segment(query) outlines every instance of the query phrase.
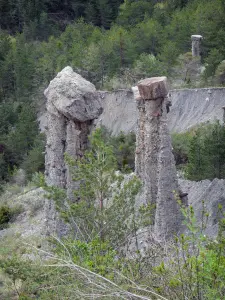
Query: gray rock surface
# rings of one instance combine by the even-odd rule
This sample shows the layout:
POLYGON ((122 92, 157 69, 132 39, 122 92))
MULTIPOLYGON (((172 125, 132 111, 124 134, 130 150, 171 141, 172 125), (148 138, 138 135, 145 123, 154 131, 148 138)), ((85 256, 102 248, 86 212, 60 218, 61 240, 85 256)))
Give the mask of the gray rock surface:
POLYGON ((100 115, 102 111, 101 103, 99 100, 99 96, 93 84, 89 82, 73 71, 71 67, 66 67, 51 81, 48 87, 45 91, 45 95, 47 99, 47 113, 46 138, 47 136, 45 163, 45 172, 48 185, 53 185, 68 189, 68 196, 72 197, 73 181, 72 181, 69 169, 66 165, 64 159, 65 152, 75 158, 82 156, 87 147, 88 139, 92 124, 92 121, 100 115))
POLYGON ((134 96, 132 90, 119 90, 111 92, 104 91, 100 91, 99 94, 101 102, 103 108, 103 112, 95 122, 96 125, 99 126, 103 125, 111 131, 113 135, 117 135, 122 131, 127 133, 131 131, 136 131, 136 127, 137 119, 138 115, 136 107, 136 101, 134 100, 134 96))
MULTIPOLYGON (((189 89, 173 90, 169 92, 170 96, 169 99, 173 102, 168 115, 168 127, 171 132, 183 132, 194 126, 195 126, 203 122, 211 122, 217 119, 221 121, 223 120, 223 112, 222 107, 225 106, 225 88, 204 88, 200 89, 189 89)), ((132 91, 130 90, 119 90, 121 91, 109 92, 101 92, 102 99, 101 100, 104 111, 97 121, 96 120, 97 125, 105 125, 115 136, 121 131, 128 133, 131 131, 136 131, 138 114, 136 104, 133 98, 132 91)))
POLYGON ((183 192, 188 192, 188 204, 193 206, 197 220, 198 224, 201 225, 202 219, 202 213, 203 207, 202 200, 204 203, 205 209, 209 214, 207 225, 205 232, 209 237, 215 238, 217 234, 218 230, 218 221, 221 216, 219 213, 218 206, 220 204, 225 212, 225 180, 214 179, 213 181, 205 180, 197 182, 185 180, 179 180, 180 187, 181 187, 183 192))
POLYGON ((73 71, 72 67, 66 67, 52 80, 47 88, 44 93, 48 100, 47 105, 47 111, 59 117, 63 115, 70 120, 81 122, 83 122, 94 119, 98 117, 102 111, 101 107, 95 87, 92 83, 89 82, 81 76, 73 71))
MULTIPOLYGON (((183 191, 188 193, 188 205, 192 205, 195 213, 197 223, 201 229, 202 217, 202 210, 203 208, 202 201, 204 201, 205 211, 209 213, 206 229, 202 233, 208 235, 211 239, 216 239, 218 231, 218 221, 221 216, 218 213, 218 205, 220 204, 225 211, 225 180, 214 179, 213 181, 205 180, 197 182, 181 179, 178 182, 180 187, 183 191)), ((166 246, 165 242, 158 238, 157 232, 154 232, 151 226, 147 226, 149 227, 142 228, 137 231, 137 235, 129 240, 129 244, 127 246, 126 252, 129 257, 134 257, 137 250, 137 245, 140 253, 144 256, 157 246, 157 249, 160 249, 160 244, 163 248, 166 246)), ((138 197, 138 205, 142 205, 142 193, 138 197)), ((179 232, 183 233, 187 231, 185 226, 182 226, 179 232)), ((166 216, 167 212, 165 209, 164 213, 166 216)))
POLYGON ((171 141, 167 123, 167 113, 166 104, 167 100, 166 96, 168 93, 166 77, 153 78, 146 79, 138 84, 138 88, 140 95, 136 94, 136 98, 139 115, 138 120, 135 161, 135 172, 141 179, 144 185, 143 190, 142 202, 155 205, 155 210, 154 223, 155 227, 154 232, 160 238, 169 238, 175 234, 180 229, 181 223, 181 216, 174 193, 178 193, 178 184, 175 163, 172 151, 171 141))
POLYGON ((203 89, 190 89, 176 90, 170 91, 171 98, 172 102, 172 106, 169 115, 169 121, 168 125, 171 132, 183 132, 198 124, 206 122, 212 122, 215 120, 223 121, 223 110, 222 108, 225 104, 225 88, 205 88, 203 89))
MULTIPOLYGON (((223 122, 223 112, 222 107, 225 106, 225 88, 203 88, 201 89, 187 89, 173 90, 169 92, 172 103, 169 114, 168 123, 169 130, 172 132, 183 132, 194 126, 204 122, 211 122, 217 119, 223 122)), ((135 101, 134 100, 132 90, 117 90, 119 91, 107 92, 98 92, 100 97, 101 105, 103 107, 104 111, 95 122, 97 126, 104 125, 116 136, 121 131, 128 133, 131 131, 136 131, 138 114, 135 101)), ((40 127, 43 132, 47 128, 46 113, 42 113, 39 117, 40 127)))
POLYGON ((55 210, 49 208, 54 205, 50 200, 45 198, 46 192, 41 188, 34 188, 30 190, 26 191, 24 187, 19 190, 17 186, 12 186, 11 190, 7 190, 0 198, 0 202, 3 203, 7 200, 7 204, 11 207, 19 206, 21 211, 14 221, 13 219, 13 225, 8 228, 4 230, 0 231, 0 237, 3 238, 12 235, 19 238, 20 240, 23 239, 28 241, 33 240, 42 243, 43 239, 50 234, 52 235, 56 235, 59 233, 57 229, 56 214, 55 210), (13 191, 13 189, 18 190, 18 192, 13 191))

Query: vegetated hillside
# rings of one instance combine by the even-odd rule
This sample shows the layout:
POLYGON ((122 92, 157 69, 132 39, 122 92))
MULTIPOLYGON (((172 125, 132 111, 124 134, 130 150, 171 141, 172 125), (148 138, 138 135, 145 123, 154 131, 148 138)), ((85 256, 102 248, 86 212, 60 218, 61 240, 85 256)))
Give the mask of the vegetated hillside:
POLYGON ((105 0, 69 1, 54 1, 41 0, 37 1, 0 1, 0 8, 0 115, 0 175, 1 181, 7 180, 13 172, 14 167, 23 166, 28 172, 30 177, 34 171, 43 170, 43 137, 38 135, 38 127, 35 123, 36 111, 43 96, 43 90, 58 71, 67 65, 71 66, 85 77, 96 84, 98 88, 115 88, 133 85, 139 78, 163 75, 176 79, 182 77, 187 84, 194 84, 189 75, 192 59, 189 54, 191 46, 190 38, 191 34, 200 34, 204 36, 202 47, 202 62, 206 67, 202 80, 202 84, 207 84, 213 80, 218 84, 223 84, 223 64, 219 63, 224 59, 225 51, 222 41, 225 36, 225 6, 223 0, 201 0, 183 1, 179 0, 155 1, 109 1, 105 0))

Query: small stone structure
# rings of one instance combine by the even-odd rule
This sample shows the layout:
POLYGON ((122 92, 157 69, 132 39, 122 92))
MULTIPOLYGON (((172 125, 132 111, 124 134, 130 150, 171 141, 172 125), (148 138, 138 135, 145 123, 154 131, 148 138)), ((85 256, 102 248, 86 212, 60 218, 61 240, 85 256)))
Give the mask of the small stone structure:
POLYGON ((200 45, 203 38, 201 35, 193 35, 191 36, 192 44, 192 55, 193 57, 197 57, 200 56, 200 45))
POLYGON ((138 117, 138 122, 136 148, 135 162, 136 174, 140 177, 144 184, 144 202, 155 205, 154 226, 154 230, 157 236, 161 238, 168 238, 179 231, 181 224, 181 217, 178 205, 176 199, 176 195, 179 197, 178 183, 175 164, 172 150, 171 141, 167 124, 167 99, 168 89, 166 77, 157 77, 143 80, 138 83, 138 87, 139 95, 136 90, 136 98, 139 116, 138 117))
POLYGON ((95 86, 73 71, 71 67, 66 67, 51 81, 44 93, 47 99, 47 127, 46 134, 47 140, 46 144, 45 167, 45 172, 47 184, 67 188, 69 198, 72 197, 72 190, 74 186, 69 170, 64 161, 64 154, 66 153, 75 158, 83 155, 83 152, 87 149, 88 139, 93 120, 97 118, 102 113, 102 109, 98 94, 95 88, 95 86))

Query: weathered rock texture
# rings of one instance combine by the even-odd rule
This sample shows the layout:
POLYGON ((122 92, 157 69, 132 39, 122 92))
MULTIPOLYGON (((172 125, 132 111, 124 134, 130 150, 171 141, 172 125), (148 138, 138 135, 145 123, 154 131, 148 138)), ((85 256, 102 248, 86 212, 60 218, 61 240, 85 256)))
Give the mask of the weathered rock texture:
POLYGON ((197 125, 201 123, 210 122, 214 122, 216 119, 222 122, 223 118, 223 110, 222 108, 225 104, 225 88, 203 88, 201 89, 190 89, 174 90, 170 91, 170 96, 172 103, 171 110, 169 114, 169 118, 168 122, 170 131, 173 132, 184 132, 192 127, 197 125))
POLYGON ((111 131, 113 135, 117 135, 122 131, 127 133, 130 131, 136 131, 137 113, 136 104, 132 90, 119 90, 111 92, 104 91, 100 91, 99 93, 101 104, 103 108, 103 112, 99 118, 95 122, 97 126, 103 125, 111 131))
POLYGON ((218 231, 218 222, 222 215, 219 211, 218 205, 222 205, 222 211, 225 211, 225 179, 219 179, 215 178, 213 181, 207 180, 203 180, 198 182, 186 180, 179 180, 179 185, 183 191, 188 193, 188 204, 193 206, 198 225, 201 226, 202 222, 202 217, 203 205, 202 201, 204 201, 205 211, 207 211, 209 214, 206 228, 204 232, 207 235, 213 238, 217 237, 218 231))
POLYGON ((192 44, 192 55, 193 57, 197 57, 200 56, 200 48, 201 40, 204 38, 200 35, 193 35, 191 36, 192 44))
MULTIPOLYGON (((220 204, 225 211, 225 180, 214 179, 213 181, 205 180, 197 182, 186 180, 180 179, 178 182, 180 187, 184 192, 188 193, 188 204, 193 206, 194 211, 196 218, 197 223, 201 229, 202 223, 202 201, 204 201, 205 210, 209 213, 207 225, 203 233, 214 239, 217 237, 218 231, 218 222, 221 217, 221 214, 218 214, 218 205, 220 204)), ((126 250, 127 255, 133 257, 137 251, 137 246, 140 253, 144 256, 149 254, 156 245, 158 252, 160 249, 160 242, 157 246, 157 237, 150 227, 146 227, 138 230, 136 236, 131 239, 128 246, 126 250)), ((187 229, 183 226, 181 229, 180 233, 185 233, 187 229)), ((164 249, 165 245, 164 240, 161 245, 164 249)), ((140 199, 139 205, 143 204, 141 201, 141 194, 140 199)), ((151 257, 155 257, 154 255, 151 257)))
POLYGON ((175 197, 175 193, 178 193, 178 184, 175 165, 167 122, 167 111, 166 107, 168 90, 166 77, 158 77, 144 80, 138 83, 138 88, 140 95, 136 94, 137 104, 139 114, 138 121, 135 162, 136 174, 140 177, 144 184, 144 202, 155 205, 154 225, 157 236, 167 238, 178 232, 180 228, 181 220, 179 209, 175 197))
POLYGON ((87 147, 88 139, 88 135, 90 131, 93 120, 101 114, 102 109, 98 94, 93 84, 92 84, 73 71, 71 67, 66 67, 51 81, 48 87, 45 91, 45 95, 47 99, 47 127, 46 134, 47 138, 45 163, 47 184, 65 188, 67 188, 70 197, 73 186, 69 170, 65 164, 64 157, 65 152, 74 158, 82 156, 87 147))
MULTIPOLYGON (((225 88, 202 88, 200 89, 189 89, 171 90, 169 93, 169 98, 172 103, 172 105, 168 114, 168 127, 171 132, 182 132, 186 131, 190 128, 204 122, 212 122, 217 119, 223 123, 223 110, 222 108, 225 104, 225 88)), ((118 90, 120 91, 106 92, 101 92, 101 102, 104 110, 102 115, 96 120, 97 126, 102 125, 106 126, 111 131, 113 135, 117 135, 121 131, 128 133, 132 131, 136 132, 138 115, 138 110, 131 90, 118 90)), ((44 122, 42 122, 43 126, 44 126, 44 122)))

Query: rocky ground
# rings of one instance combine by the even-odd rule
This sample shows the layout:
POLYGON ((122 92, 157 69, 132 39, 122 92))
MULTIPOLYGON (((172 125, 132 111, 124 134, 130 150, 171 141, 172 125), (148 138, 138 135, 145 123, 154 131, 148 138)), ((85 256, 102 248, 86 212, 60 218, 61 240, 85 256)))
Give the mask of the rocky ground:
POLYGON ((5 192, 0 198, 0 205, 6 204, 15 211, 15 215, 5 229, 0 230, 0 255, 7 255, 13 252, 22 254, 29 248, 29 244, 39 248, 46 247, 46 237, 55 234, 57 229, 56 216, 52 201, 51 201, 45 197, 46 192, 42 188, 28 187, 24 188, 17 185, 10 185, 5 192))

